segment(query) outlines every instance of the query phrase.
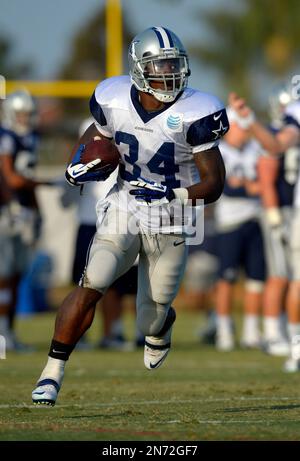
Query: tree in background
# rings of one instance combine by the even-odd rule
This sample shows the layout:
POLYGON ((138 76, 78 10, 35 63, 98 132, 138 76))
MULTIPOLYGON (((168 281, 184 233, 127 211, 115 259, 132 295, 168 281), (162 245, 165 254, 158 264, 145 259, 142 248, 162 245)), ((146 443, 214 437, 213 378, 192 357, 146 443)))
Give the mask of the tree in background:
POLYGON ((32 64, 28 62, 24 63, 16 63, 11 60, 10 56, 13 49, 13 43, 8 39, 0 35, 0 71, 1 75, 8 79, 21 78, 25 78, 28 74, 32 64))
MULTIPOLYGON (((74 37, 70 56, 60 72, 59 77, 63 79, 96 80, 100 81, 105 78, 106 47, 105 36, 105 10, 102 8, 98 13, 94 14, 91 18, 74 37)), ((89 114, 87 100, 65 100, 64 106, 67 114, 77 114, 82 117, 89 114)), ((123 33, 124 53, 127 57, 127 50, 133 34, 130 31, 124 19, 123 14, 123 33)))
POLYGON ((214 68, 220 73, 225 91, 234 90, 247 97, 254 103, 259 104, 258 90, 259 82, 268 77, 272 85, 275 80, 282 80, 295 72, 300 55, 300 30, 299 26, 300 4, 299 0, 290 0, 286 2, 279 0, 241 0, 224 4, 224 7, 208 11, 201 12, 201 20, 207 24, 214 36, 212 40, 204 44, 200 43, 191 47, 193 53, 205 63, 214 68))

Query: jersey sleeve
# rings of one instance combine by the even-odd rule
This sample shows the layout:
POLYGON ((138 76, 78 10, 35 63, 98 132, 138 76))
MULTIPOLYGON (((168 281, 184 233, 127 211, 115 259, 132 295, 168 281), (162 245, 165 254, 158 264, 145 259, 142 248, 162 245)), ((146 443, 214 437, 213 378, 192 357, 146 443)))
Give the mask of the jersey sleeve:
POLYGON ((12 135, 9 134, 9 133, 5 133, 1 135, 0 140, 0 155, 13 155, 13 154, 15 150, 15 144, 16 146, 15 140, 12 135))
POLYGON ((193 122, 190 126, 187 132, 187 141, 192 147, 192 152, 195 153, 201 152, 218 146, 220 140, 229 129, 229 123, 226 112, 226 108, 222 108, 222 109, 203 117, 193 122))
POLYGON ((287 126, 295 126, 299 131, 300 129, 300 102, 295 102, 297 103, 292 103, 288 105, 285 111, 283 121, 286 127, 287 126))
POLYGON ((101 83, 96 89, 91 98, 89 104, 91 114, 95 120, 95 125, 99 132, 104 136, 110 138, 112 138, 112 133, 107 120, 107 116, 106 116, 103 108, 99 100, 100 98, 99 99, 101 92, 101 83))

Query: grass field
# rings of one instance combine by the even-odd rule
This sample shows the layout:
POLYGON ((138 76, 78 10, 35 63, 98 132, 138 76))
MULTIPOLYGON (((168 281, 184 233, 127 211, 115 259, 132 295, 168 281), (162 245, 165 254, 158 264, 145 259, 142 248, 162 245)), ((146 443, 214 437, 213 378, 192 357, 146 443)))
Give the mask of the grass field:
MULTIPOLYGON (((287 375, 282 372, 282 359, 269 357, 258 351, 245 351, 239 350, 229 353, 216 352, 213 348, 200 346, 197 342, 195 330, 199 323, 197 313, 180 311, 174 329, 174 339, 171 353, 162 368, 151 372, 143 368, 143 350, 128 352, 106 351, 74 352, 68 365, 64 383, 55 408, 38 408, 31 405, 31 390, 45 363, 54 319, 53 314, 45 314, 18 321, 18 331, 23 340, 36 346, 37 352, 29 354, 8 353, 6 360, 0 360, 1 375, 0 394, 0 440, 111 440, 183 440, 299 440, 300 408, 300 374, 287 375)), ((90 333, 92 341, 97 336, 97 324, 90 333)), ((132 322, 132 316, 126 320, 132 322)))

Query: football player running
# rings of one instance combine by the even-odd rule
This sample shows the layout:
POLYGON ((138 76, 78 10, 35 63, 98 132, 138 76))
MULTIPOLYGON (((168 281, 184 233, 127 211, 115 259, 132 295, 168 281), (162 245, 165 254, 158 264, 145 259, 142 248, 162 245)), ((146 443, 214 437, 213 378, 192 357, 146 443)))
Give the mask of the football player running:
MULTIPOLYGON (((291 256, 288 243, 290 232, 294 192, 298 173, 300 150, 299 146, 295 146, 288 149, 286 153, 276 157, 267 155, 261 156, 258 167, 261 184, 262 201, 263 205, 262 223, 268 275, 265 287, 263 308, 264 314, 263 322, 264 328, 264 350, 271 355, 282 356, 289 356, 289 342, 287 338, 285 312, 286 295, 291 274, 290 262, 291 256)), ((282 129, 284 122, 284 110, 293 99, 288 84, 282 83, 275 86, 270 94, 269 103, 271 122, 269 128, 275 133, 282 129)))
POLYGON ((81 145, 98 136, 109 138, 116 144, 121 157, 117 182, 106 198, 97 204, 98 218, 98 228, 90 249, 88 261, 79 286, 69 294, 58 311, 53 338, 47 363, 32 394, 34 404, 54 405, 63 379, 65 364, 79 339, 92 323, 96 304, 111 284, 131 267, 139 254, 137 306, 137 326, 145 337, 144 364, 149 370, 158 368, 164 361, 171 347, 171 331, 176 315, 171 305, 177 293, 185 268, 187 249, 182 220, 171 214, 173 204, 178 203, 181 209, 188 201, 192 207, 201 199, 202 204, 214 202, 222 193, 225 174, 224 164, 218 148, 219 139, 228 129, 228 122, 224 105, 216 97, 187 87, 190 72, 187 53, 178 37, 171 31, 163 27, 151 27, 133 38, 129 50, 129 62, 130 76, 120 76, 107 79, 98 85, 90 101, 90 108, 95 121, 87 130, 73 150, 73 157, 66 171, 66 178, 73 184, 79 185, 92 180, 104 180, 110 172, 81 167, 78 151, 84 149, 81 145))
MULTIPOLYGON (((283 126, 277 133, 273 133, 262 125, 256 118, 254 113, 246 103, 244 99, 233 93, 231 94, 230 103, 239 117, 241 123, 246 127, 250 129, 252 133, 267 151, 272 155, 277 156, 288 151, 292 147, 298 146, 300 139, 300 100, 295 100, 288 104, 284 111, 283 126)), ((294 207, 291 226, 291 233, 290 240, 292 279, 288 289, 287 300, 288 326, 290 341, 290 356, 287 360, 284 367, 285 371, 290 372, 300 371, 300 263, 300 236, 299 231, 300 211, 300 175, 298 171, 298 176, 294 198, 294 207)))
POLYGON ((220 144, 220 149, 226 166, 226 180, 222 196, 216 205, 215 215, 218 234, 217 241, 217 252, 219 259, 219 278, 216 289, 217 330, 216 339, 216 348, 221 351, 231 351, 234 347, 234 331, 232 319, 232 301, 234 285, 240 277, 242 269, 245 277, 243 303, 245 312, 242 331, 241 346, 245 348, 259 348, 261 344, 259 321, 265 277, 265 265, 262 234, 259 223, 259 217, 261 212, 260 199, 260 186, 257 174, 257 166, 262 150, 260 144, 252 138, 250 132, 240 126, 233 111, 229 108, 227 112, 230 123, 230 129, 220 144))
POLYGON ((0 257, 0 334, 6 338, 6 350, 29 351, 29 347, 24 345, 17 340, 13 328, 13 323, 15 312, 18 286, 22 275, 27 270, 32 258, 35 244, 39 236, 41 225, 41 219, 36 194, 36 187, 50 183, 35 179, 35 169, 38 159, 37 148, 39 137, 36 126, 37 118, 37 109, 35 101, 27 91, 19 90, 12 93, 3 101, 1 109, 0 144, 0 173, 2 177, 2 188, 6 188, 10 198, 4 206, 0 206, 0 246, 1 250, 0 257))

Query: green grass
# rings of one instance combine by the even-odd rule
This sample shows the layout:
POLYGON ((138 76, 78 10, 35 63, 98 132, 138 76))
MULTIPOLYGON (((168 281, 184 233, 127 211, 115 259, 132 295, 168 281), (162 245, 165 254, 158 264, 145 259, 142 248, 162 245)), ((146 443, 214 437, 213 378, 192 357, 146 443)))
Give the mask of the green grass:
MULTIPOLYGON (((0 360, 0 440, 150 440, 299 440, 300 406, 300 374, 287 375, 281 371, 283 359, 269 357, 258 351, 236 351, 229 353, 216 352, 213 348, 200 346, 197 342, 195 330, 199 322, 197 313, 179 311, 174 330, 174 338, 172 350, 167 360, 161 368, 152 372, 145 369, 143 363, 143 351, 117 352, 96 350, 89 352, 75 351, 70 360, 57 405, 53 408, 40 408, 31 406, 31 390, 45 363, 54 320, 52 313, 18 321, 19 335, 23 340, 35 345, 38 352, 27 354, 7 353, 7 360, 0 360)), ((97 323, 89 335, 95 342, 98 328, 97 323)), ((132 325, 132 317, 127 315, 127 325, 132 325)))

